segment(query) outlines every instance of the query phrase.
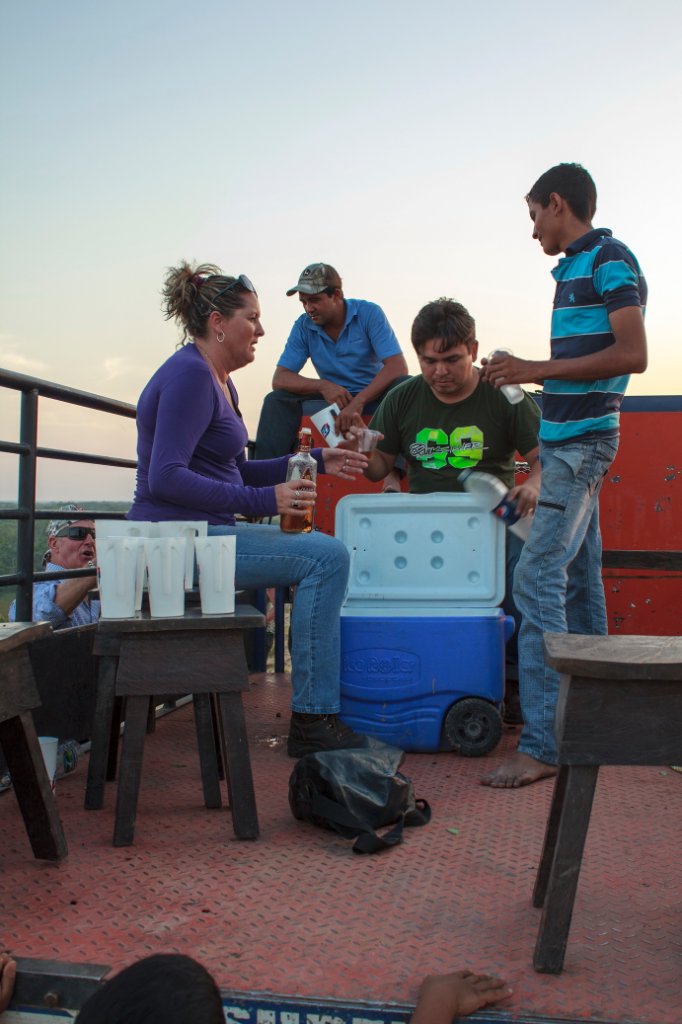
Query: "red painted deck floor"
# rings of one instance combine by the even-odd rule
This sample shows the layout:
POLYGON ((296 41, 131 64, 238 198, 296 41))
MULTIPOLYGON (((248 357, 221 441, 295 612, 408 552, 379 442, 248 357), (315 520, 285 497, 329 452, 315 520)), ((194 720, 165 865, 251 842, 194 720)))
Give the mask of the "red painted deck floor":
POLYGON ((86 764, 57 782, 57 799, 69 841, 69 859, 59 866, 33 860, 12 791, 0 795, 3 830, 0 859, 2 945, 20 956, 111 964, 115 969, 153 951, 182 951, 197 957, 213 972, 222 989, 411 1004, 423 974, 467 967, 507 977, 516 991, 509 1015, 568 1020, 678 1024, 682 1021, 682 904, 680 886, 682 775, 662 768, 605 768, 600 774, 563 975, 536 975, 531 964, 539 915, 530 902, 552 787, 548 780, 519 791, 494 791, 478 785, 479 774, 514 745, 515 733, 509 730, 496 752, 479 762, 449 754, 407 756, 405 769, 434 810, 431 825, 408 832, 403 846, 369 858, 354 856, 347 841, 293 820, 287 804, 287 782, 293 764, 284 751, 289 690, 285 676, 258 675, 246 700, 261 833, 258 842, 233 841, 229 812, 203 808, 190 705, 163 718, 147 740, 135 846, 112 848, 114 785, 108 784, 104 810, 88 813, 82 809, 86 764))

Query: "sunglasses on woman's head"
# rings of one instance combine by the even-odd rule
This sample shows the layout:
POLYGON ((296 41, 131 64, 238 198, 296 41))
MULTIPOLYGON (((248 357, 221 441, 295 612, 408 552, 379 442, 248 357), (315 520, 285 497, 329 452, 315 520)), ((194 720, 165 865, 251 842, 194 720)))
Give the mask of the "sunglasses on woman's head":
POLYGON ((246 275, 240 274, 234 281, 217 292, 211 301, 213 303, 221 295, 239 286, 245 290, 257 295, 254 285, 246 275))
POLYGON ((61 538, 67 538, 73 540, 84 540, 89 536, 96 540, 96 533, 94 527, 68 526, 59 531, 55 536, 61 538))

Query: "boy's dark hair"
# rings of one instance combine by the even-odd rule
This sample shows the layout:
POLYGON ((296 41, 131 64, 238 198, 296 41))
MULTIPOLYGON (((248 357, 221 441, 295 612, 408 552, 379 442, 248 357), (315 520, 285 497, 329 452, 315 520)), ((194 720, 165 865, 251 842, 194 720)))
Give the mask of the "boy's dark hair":
POLYGON ((549 169, 536 181, 525 198, 528 203, 535 202, 546 208, 549 203, 551 193, 557 193, 567 202, 574 215, 585 224, 591 222, 596 211, 597 195, 595 183, 587 170, 578 163, 562 163, 549 169))
POLYGON ((413 323, 411 333, 412 344, 418 354, 425 343, 431 340, 438 339, 440 343, 436 350, 442 353, 464 343, 470 352, 475 340, 475 321, 463 305, 451 299, 443 297, 426 304, 418 313, 413 323))
POLYGON ((176 954, 157 954, 143 959, 126 968, 111 980, 104 983, 86 1002, 76 1018, 76 1024, 224 1024, 225 1019, 220 994, 213 978, 205 968, 188 956, 176 954))

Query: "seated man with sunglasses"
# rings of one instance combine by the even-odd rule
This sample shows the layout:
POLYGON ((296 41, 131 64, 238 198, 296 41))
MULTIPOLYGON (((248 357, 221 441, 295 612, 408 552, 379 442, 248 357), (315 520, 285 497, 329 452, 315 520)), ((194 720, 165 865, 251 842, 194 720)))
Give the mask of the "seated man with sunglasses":
POLYGON ((302 414, 309 415, 333 403, 338 405, 340 412, 337 422, 339 432, 345 434, 354 421, 354 414, 372 413, 387 391, 406 378, 408 369, 398 341, 382 309, 373 302, 344 298, 341 277, 331 265, 316 262, 303 270, 296 285, 286 291, 288 296, 298 293, 304 311, 294 324, 273 376, 273 391, 265 397, 255 440, 255 459, 268 459, 288 454, 294 450, 302 414), (319 378, 301 376, 301 371, 309 359, 319 378))
MULTIPOLYGON (((54 630, 96 623, 100 616, 100 601, 90 597, 90 593, 96 585, 95 527, 92 520, 76 518, 50 520, 46 529, 48 548, 43 560, 43 570, 49 572, 57 572, 64 569, 92 568, 92 575, 59 581, 55 579, 35 583, 33 593, 33 621, 50 621, 54 630)), ((83 511, 80 507, 71 503, 60 507, 59 511, 65 513, 77 513, 83 511)), ((14 622, 16 611, 14 601, 9 608, 9 620, 14 622)))

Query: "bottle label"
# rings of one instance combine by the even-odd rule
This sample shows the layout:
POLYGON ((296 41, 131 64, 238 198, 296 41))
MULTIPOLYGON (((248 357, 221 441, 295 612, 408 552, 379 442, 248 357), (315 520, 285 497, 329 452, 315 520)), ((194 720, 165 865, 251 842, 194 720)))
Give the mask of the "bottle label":
POLYGON ((506 497, 491 511, 499 518, 508 526, 515 524, 520 517, 517 511, 517 506, 515 501, 506 497))
POLYGON ((313 480, 313 475, 309 467, 302 470, 300 466, 294 464, 291 468, 291 472, 288 478, 290 480, 297 480, 302 479, 309 480, 313 480))

